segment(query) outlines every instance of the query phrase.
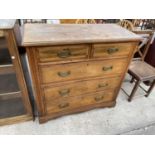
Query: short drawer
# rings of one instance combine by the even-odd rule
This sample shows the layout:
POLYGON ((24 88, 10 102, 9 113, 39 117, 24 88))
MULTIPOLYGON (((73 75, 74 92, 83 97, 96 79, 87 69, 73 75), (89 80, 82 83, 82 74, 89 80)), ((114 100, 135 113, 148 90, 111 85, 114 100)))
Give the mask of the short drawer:
POLYGON ((93 45, 94 51, 93 57, 98 58, 96 57, 103 58, 109 57, 124 56, 128 56, 131 54, 129 53, 133 51, 133 46, 134 48, 135 44, 129 43, 113 43, 111 44, 95 44, 93 45))
POLYGON ((116 60, 94 61, 85 62, 75 63, 63 64, 62 66, 61 64, 55 65, 40 65, 40 69, 41 79, 42 83, 45 84, 53 82, 57 82, 71 80, 79 79, 83 78, 96 77, 102 77, 104 76, 120 74, 124 72, 127 66, 128 61, 126 60, 128 59, 114 59, 116 60))
POLYGON ((94 92, 101 91, 109 89, 116 88, 119 86, 121 79, 120 77, 116 77, 114 78, 96 79, 83 81, 75 82, 70 82, 63 84, 62 83, 57 85, 57 86, 50 87, 48 86, 44 88, 45 100, 53 100, 61 98, 68 97, 76 96, 80 95, 94 92))
POLYGON ((70 45, 68 46, 59 46, 43 47, 38 47, 37 49, 38 53, 37 51, 38 58, 40 62, 46 62, 63 61, 69 61, 81 59, 85 59, 88 58, 89 46, 87 45, 70 45))
POLYGON ((67 110, 71 110, 75 108, 82 108, 83 106, 87 106, 97 104, 105 104, 103 105, 108 106, 109 103, 107 102, 113 101, 115 96, 115 91, 105 91, 101 92, 89 95, 85 95, 77 97, 72 97, 63 99, 55 100, 50 100, 46 102, 47 113, 52 113, 59 112, 67 110))

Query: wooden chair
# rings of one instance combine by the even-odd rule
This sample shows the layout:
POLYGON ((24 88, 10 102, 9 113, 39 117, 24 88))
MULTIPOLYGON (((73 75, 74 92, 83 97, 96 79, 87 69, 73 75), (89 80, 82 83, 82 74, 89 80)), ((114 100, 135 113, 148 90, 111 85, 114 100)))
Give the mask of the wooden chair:
POLYGON ((131 22, 128 20, 122 20, 117 24, 131 31, 135 30, 134 29, 134 26, 133 26, 132 22, 131 22))
POLYGON ((155 68, 148 64, 144 61, 146 55, 152 39, 153 37, 153 31, 149 30, 144 30, 146 31, 137 31, 134 33, 141 35, 143 38, 137 49, 136 54, 137 52, 139 56, 138 58, 134 58, 129 67, 128 72, 132 77, 131 81, 130 81, 131 83, 135 82, 135 84, 130 95, 128 95, 124 89, 122 89, 128 96, 129 97, 128 100, 129 102, 132 101, 133 98, 138 88, 139 87, 146 92, 145 97, 148 97, 151 92, 153 89, 155 85, 155 68), (151 81, 151 84, 148 90, 145 90, 140 84, 143 82, 149 81, 147 80, 151 81))
POLYGON ((96 24, 96 21, 93 19, 77 19, 76 22, 76 24, 96 24))
POLYGON ((136 27, 141 27, 141 26, 143 22, 143 20, 141 19, 133 19, 132 22, 133 26, 136 27))

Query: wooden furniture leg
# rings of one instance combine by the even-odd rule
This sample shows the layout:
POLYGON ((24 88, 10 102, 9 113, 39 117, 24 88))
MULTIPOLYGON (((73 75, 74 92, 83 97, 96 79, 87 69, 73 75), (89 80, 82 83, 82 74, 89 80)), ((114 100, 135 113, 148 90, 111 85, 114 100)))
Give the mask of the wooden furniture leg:
POLYGON ((130 82, 131 83, 135 82, 134 81, 134 77, 133 76, 130 82))
POLYGON ((147 94, 144 96, 148 97, 152 91, 155 85, 155 80, 154 80, 151 85, 148 91, 147 90, 147 94))
POLYGON ((138 88, 141 81, 139 80, 137 80, 133 89, 128 99, 128 100, 130 103, 135 94, 138 88))

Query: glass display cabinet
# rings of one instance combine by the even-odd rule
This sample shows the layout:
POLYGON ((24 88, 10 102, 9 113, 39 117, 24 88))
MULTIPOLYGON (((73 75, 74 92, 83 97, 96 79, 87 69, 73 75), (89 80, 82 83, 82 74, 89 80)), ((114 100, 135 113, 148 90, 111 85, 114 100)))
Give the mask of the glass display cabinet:
POLYGON ((31 120, 33 119, 32 114, 32 110, 26 85, 23 72, 22 67, 20 60, 18 49, 15 36, 14 33, 19 27, 18 23, 16 23, 16 20, 0 20, 0 125, 3 125, 15 123, 23 121, 31 120))

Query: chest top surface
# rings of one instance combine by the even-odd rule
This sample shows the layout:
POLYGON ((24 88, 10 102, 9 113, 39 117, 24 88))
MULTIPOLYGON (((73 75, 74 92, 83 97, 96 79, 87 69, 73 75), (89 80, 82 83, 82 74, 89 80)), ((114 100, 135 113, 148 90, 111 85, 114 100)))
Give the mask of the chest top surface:
POLYGON ((16 20, 14 19, 0 19, 0 29, 12 29, 14 27, 16 20))
POLYGON ((115 24, 57 24, 53 25, 49 24, 25 24, 22 29, 22 46, 32 46, 53 45, 67 44, 90 43, 104 43, 109 42, 138 41, 140 40, 140 37, 137 35, 115 24))

